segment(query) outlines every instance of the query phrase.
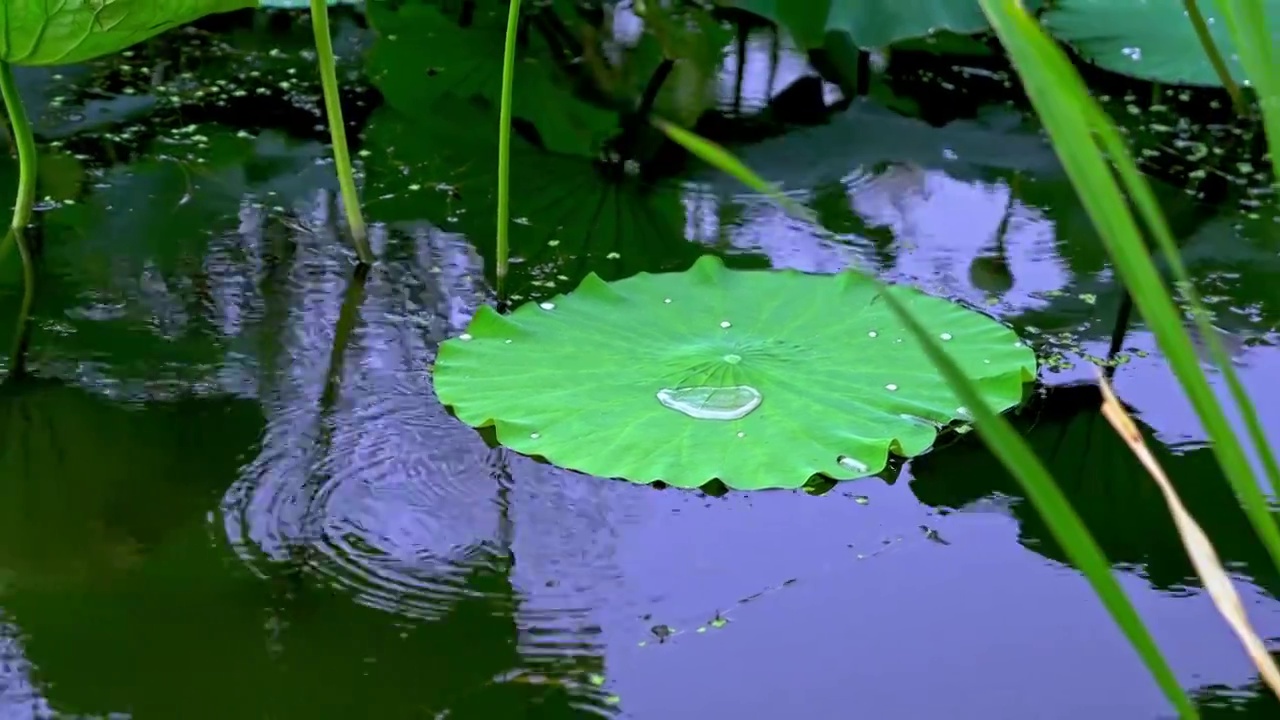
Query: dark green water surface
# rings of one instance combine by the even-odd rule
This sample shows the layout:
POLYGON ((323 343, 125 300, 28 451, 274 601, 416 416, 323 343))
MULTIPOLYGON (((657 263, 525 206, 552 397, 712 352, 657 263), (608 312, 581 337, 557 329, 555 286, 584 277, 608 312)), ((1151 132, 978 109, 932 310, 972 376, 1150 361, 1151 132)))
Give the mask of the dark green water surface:
MULTIPOLYGON (((346 96, 379 263, 361 286, 354 281, 308 54, 309 27, 256 27, 167 39, 105 63, 21 75, 44 149, 38 235, 44 257, 27 380, 0 385, 0 718, 623 718, 1142 719, 1172 716, 1148 674, 1011 479, 976 440, 963 439, 884 478, 840 485, 821 495, 781 492, 715 497, 588 478, 494 448, 435 401, 429 373, 439 342, 462 331, 477 305, 491 301, 495 144, 483 107, 415 114, 358 88, 346 96)), ((696 165, 672 179, 604 179, 586 159, 543 153, 518 140, 514 176, 513 287, 522 300, 566 291, 592 270, 609 279, 684 267, 710 252, 736 267, 794 267, 828 273, 853 265, 985 307, 1020 328, 1046 356, 1045 389, 1016 420, 1065 487, 1205 717, 1278 717, 1238 644, 1195 579, 1156 489, 1097 412, 1093 360, 1106 355, 1122 293, 1056 159, 1021 111, 996 101, 936 128, 872 97, 822 122, 736 147, 747 162, 813 206, 832 238, 696 165)), ((1179 150, 1215 138, 1213 127, 1150 141, 1166 172, 1156 186, 1272 439, 1279 441, 1280 220, 1255 168, 1235 159, 1188 177, 1179 150), (1203 177, 1218 178, 1209 201, 1183 189, 1203 177)), ((1236 578, 1259 633, 1280 639, 1280 580, 1225 487, 1199 425, 1141 322, 1127 335, 1115 385, 1236 578)), ((743 93, 758 103, 795 79, 804 62, 785 53, 771 89, 754 41, 743 93)), ((21 289, 14 253, 0 260, 0 334, 7 344, 21 289)), ((338 22, 354 88, 366 37, 347 20, 338 22)), ((422 68, 406 65, 385 87, 415 88, 422 68)), ((0 194, 11 196, 17 167, 0 161, 0 194)))

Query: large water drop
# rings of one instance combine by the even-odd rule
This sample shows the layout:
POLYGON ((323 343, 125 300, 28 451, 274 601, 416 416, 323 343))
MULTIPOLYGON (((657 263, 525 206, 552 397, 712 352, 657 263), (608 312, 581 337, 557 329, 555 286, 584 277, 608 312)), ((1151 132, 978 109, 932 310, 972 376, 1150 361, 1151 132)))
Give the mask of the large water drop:
POLYGON ((721 420, 735 420, 746 416, 762 403, 762 394, 753 387, 742 385, 725 387, 698 386, 679 388, 664 388, 657 393, 657 398, 662 405, 698 419, 721 420))

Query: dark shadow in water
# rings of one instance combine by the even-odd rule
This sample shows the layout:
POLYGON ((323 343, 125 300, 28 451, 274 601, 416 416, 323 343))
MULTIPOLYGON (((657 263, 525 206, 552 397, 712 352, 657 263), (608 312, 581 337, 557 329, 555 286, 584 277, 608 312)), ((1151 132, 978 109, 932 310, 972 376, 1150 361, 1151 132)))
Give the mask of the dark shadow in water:
MULTIPOLYGON (((1097 386, 1090 384, 1050 388, 1011 419, 1049 469, 1109 560, 1117 566, 1137 572, 1156 588, 1176 593, 1200 586, 1157 486, 1100 413, 1101 397, 1097 386)), ((977 437, 969 437, 941 451, 919 458, 912 464, 912 490, 923 503, 950 511, 997 511, 1018 519, 1020 542, 1031 550, 1057 562, 1069 564, 1066 556, 1016 482, 977 437)), ((1203 446, 1175 449, 1162 444, 1134 410, 1129 408, 1157 460, 1161 463, 1187 507, 1213 541, 1228 568, 1246 576, 1275 596, 1280 589, 1280 580, 1223 475, 1210 448, 1203 446)))
MULTIPOLYGON (((1280 717, 1280 702, 1272 691, 1260 679, 1242 687, 1233 687, 1221 685, 1214 685, 1197 688, 1192 697, 1199 709, 1203 720, 1258 720, 1280 717)), ((1275 651, 1271 651, 1274 658, 1280 660, 1275 651)))

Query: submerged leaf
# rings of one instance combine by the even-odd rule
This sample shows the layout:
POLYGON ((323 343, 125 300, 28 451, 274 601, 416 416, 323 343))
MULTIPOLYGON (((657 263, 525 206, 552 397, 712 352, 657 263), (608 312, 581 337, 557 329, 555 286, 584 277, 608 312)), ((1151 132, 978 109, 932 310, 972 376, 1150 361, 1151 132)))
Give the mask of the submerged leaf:
POLYGON ((258 0, 63 0, 59 2, 44 0, 6 0, 0 7, 0 60, 18 65, 57 65, 77 63, 118 52, 168 30, 212 14, 256 7, 258 0))
MULTIPOLYGON (((510 448, 580 471, 644 483, 659 480, 681 487, 697 487, 715 478, 736 489, 797 488, 818 474, 841 480, 868 476, 883 470, 891 453, 914 457, 932 446, 941 427, 969 416, 913 339, 896 323, 875 282, 855 273, 819 277, 798 272, 730 271, 714 256, 704 256, 686 273, 643 274, 607 285, 593 274, 574 292, 539 304, 527 304, 505 317, 483 306, 464 335, 441 345, 435 372, 435 392, 468 425, 494 426, 499 440, 510 448)), ((985 316, 901 285, 887 290, 907 304, 948 348, 995 408, 1005 410, 1021 401, 1024 383, 1035 376, 1036 356, 1010 329, 985 316)))

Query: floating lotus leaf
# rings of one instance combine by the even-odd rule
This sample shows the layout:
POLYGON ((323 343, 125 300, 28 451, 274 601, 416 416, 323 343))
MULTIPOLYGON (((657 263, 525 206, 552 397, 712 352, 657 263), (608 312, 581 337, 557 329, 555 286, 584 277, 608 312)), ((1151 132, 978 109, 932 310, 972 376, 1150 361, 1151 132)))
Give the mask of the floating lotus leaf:
MULTIPOLYGON (((1060 40, 1069 44, 1085 58, 1109 70, 1140 78, 1175 84, 1217 86, 1221 84, 1187 16, 1183 0, 1058 0, 1045 12, 1043 20, 1050 33, 1060 40)), ((1224 21, 1219 18, 1216 3, 1202 3, 1200 7, 1211 35, 1229 70, 1238 82, 1246 79, 1224 21)), ((1280 41, 1280 0, 1252 0, 1263 4, 1273 44, 1280 41)))
MULTIPOLYGON (((694 488, 716 478, 735 489, 797 488, 817 474, 844 480, 872 475, 885 468, 890 452, 910 458, 931 448, 942 426, 969 415, 912 337, 895 320, 878 283, 859 274, 808 275, 793 271, 734 271, 712 256, 703 256, 685 273, 641 274, 609 284, 590 274, 574 292, 522 306, 506 316, 482 306, 465 334, 441 344, 435 368, 435 392, 466 424, 494 427, 499 442, 517 451, 593 475, 694 488)), ((1017 404, 1037 368, 1034 354, 1010 329, 988 317, 905 286, 890 288, 942 342, 992 406, 1002 411, 1017 404)))
MULTIPOLYGON (((858 45, 865 48, 886 46, 900 41, 925 37, 944 31, 962 34, 986 32, 990 27, 977 0, 717 0, 720 4, 739 8, 773 21, 785 29, 804 47, 821 47, 828 33, 845 33, 858 45)), ((1040 7, 1040 0, 1023 0, 1030 11, 1040 7)))

